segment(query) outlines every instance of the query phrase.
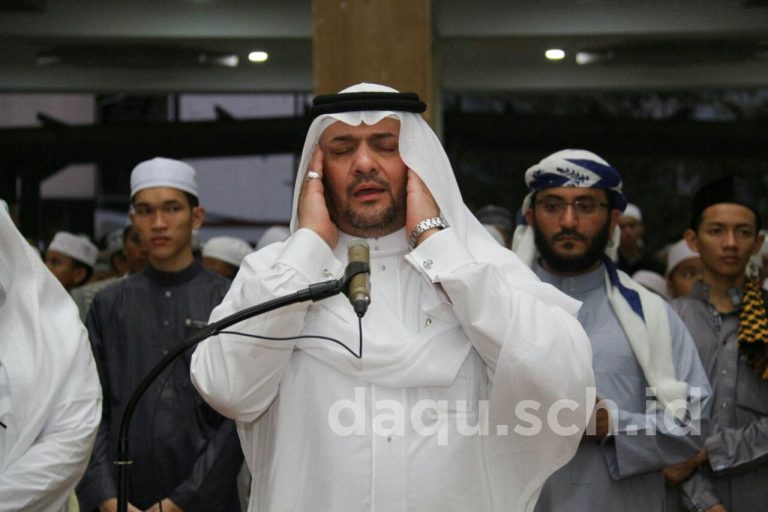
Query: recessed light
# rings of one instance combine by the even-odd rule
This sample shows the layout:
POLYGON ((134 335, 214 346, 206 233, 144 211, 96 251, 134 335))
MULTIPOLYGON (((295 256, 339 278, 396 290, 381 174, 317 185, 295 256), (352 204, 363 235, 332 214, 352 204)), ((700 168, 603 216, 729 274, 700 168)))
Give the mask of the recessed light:
POLYGON ((550 60, 561 60, 565 57, 565 53, 563 50, 559 49, 548 49, 545 53, 546 58, 550 60))
POLYGON ((592 51, 588 50, 586 51, 580 51, 576 53, 575 60, 578 65, 587 65, 607 61, 613 59, 613 52, 609 51, 592 51))
POLYGON ((263 51, 253 51, 249 53, 248 58, 249 62, 258 63, 266 62, 269 56, 267 52, 263 51))
POLYGON ((201 53, 198 57, 199 63, 204 64, 226 67, 237 67, 239 63, 239 57, 235 54, 213 54, 201 53))

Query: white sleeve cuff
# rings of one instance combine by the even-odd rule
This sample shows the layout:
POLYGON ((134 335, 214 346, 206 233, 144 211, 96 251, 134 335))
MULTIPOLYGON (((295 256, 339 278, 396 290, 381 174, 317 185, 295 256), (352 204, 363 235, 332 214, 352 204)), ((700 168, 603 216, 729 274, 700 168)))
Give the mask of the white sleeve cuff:
POLYGON ((310 283, 328 280, 336 277, 343 273, 344 266, 335 256, 328 244, 315 232, 307 228, 303 228, 298 230, 288 239, 284 248, 277 260, 278 263, 287 265, 305 276, 310 283))
POLYGON ((440 282, 440 277, 451 274, 458 269, 475 263, 475 260, 452 228, 446 228, 429 237, 421 243, 406 256, 406 260, 415 268, 425 274, 432 283, 440 282))

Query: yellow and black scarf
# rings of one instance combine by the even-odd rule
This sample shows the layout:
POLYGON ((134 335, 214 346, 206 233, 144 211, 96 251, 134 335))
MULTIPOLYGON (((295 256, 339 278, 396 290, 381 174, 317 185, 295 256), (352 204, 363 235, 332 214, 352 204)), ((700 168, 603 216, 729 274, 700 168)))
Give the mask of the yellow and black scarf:
POLYGON ((745 356, 748 364, 760 374, 764 380, 768 380, 768 316, 762 290, 758 281, 748 279, 745 284, 741 310, 739 316, 739 324, 737 332, 737 337, 740 349, 745 356))

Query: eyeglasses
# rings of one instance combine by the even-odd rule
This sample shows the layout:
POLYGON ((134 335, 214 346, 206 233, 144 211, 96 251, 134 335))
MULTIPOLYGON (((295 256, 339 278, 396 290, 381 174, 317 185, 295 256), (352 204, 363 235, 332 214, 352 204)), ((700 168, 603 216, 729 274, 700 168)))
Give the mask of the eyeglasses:
POLYGON ((562 215, 568 206, 572 206, 576 214, 586 216, 595 214, 599 208, 605 208, 609 207, 606 203, 602 203, 594 199, 588 198, 582 198, 569 202, 560 197, 552 196, 537 199, 536 203, 546 214, 553 215, 562 215))

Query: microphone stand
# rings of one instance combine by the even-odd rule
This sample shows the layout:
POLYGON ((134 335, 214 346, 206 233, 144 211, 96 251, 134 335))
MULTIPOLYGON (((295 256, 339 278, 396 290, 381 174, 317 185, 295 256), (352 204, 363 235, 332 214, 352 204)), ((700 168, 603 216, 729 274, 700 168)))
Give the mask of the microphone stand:
POLYGON ((270 300, 235 313, 203 328, 165 355, 137 386, 127 403, 121 419, 115 461, 118 473, 117 512, 127 512, 128 498, 128 469, 132 461, 129 456, 128 441, 128 432, 132 416, 140 399, 155 379, 179 356, 198 343, 211 336, 216 335, 225 328, 249 318, 289 305, 310 300, 317 301, 336 295, 348 288, 350 280, 357 274, 370 272, 369 264, 355 260, 348 264, 345 270, 345 276, 341 279, 312 284, 307 288, 288 295, 270 300))

